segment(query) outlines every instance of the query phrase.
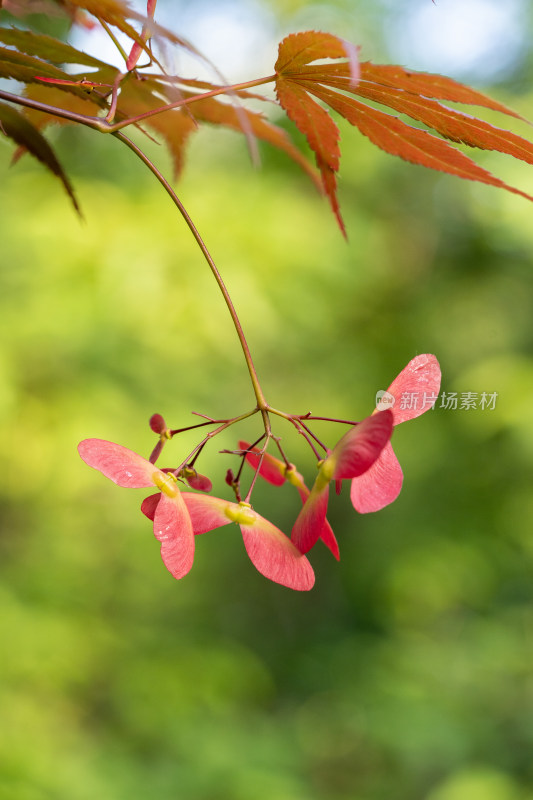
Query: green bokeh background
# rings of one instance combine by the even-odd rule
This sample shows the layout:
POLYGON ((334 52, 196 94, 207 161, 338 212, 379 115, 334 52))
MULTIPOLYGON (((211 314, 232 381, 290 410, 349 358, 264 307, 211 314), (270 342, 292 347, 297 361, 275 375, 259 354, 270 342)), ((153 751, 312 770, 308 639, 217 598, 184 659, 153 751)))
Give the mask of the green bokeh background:
MULTIPOLYGON (((158 186, 119 142, 82 131, 49 132, 77 190, 86 220, 80 224, 56 180, 26 158, 10 170, 11 148, 0 141, 0 327, 1 525, 0 648, 0 800, 249 800, 533 800, 533 420, 533 309, 531 205, 518 197, 405 165, 372 149, 351 127, 341 125, 343 149, 340 195, 350 241, 343 242, 325 203, 283 155, 262 148, 262 169, 251 169, 242 140, 227 132, 202 131, 191 145, 179 192, 224 274, 245 328, 270 403, 292 411, 360 419, 372 410, 375 397, 416 353, 434 352, 441 362, 445 392, 498 392, 495 410, 435 410, 396 431, 393 444, 406 474, 403 492, 393 505, 376 515, 356 516, 345 493, 331 504, 330 520, 342 547, 340 564, 318 545, 311 555, 318 581, 311 593, 295 593, 264 580, 250 564, 235 525, 198 538, 194 570, 179 584, 164 570, 148 523, 137 510, 144 493, 119 489, 79 461, 75 444, 86 436, 112 439, 148 456, 154 442, 147 418, 159 411, 173 428, 192 423, 191 410, 222 417, 248 410, 254 403, 239 347, 222 300, 187 230, 158 186)), ((256 420, 217 439, 198 464, 225 497, 224 473, 237 462, 216 452, 258 432, 256 420)), ((293 490, 257 486, 255 508, 288 532, 300 505, 293 490)), ((530 167, 483 153, 477 159, 505 180, 532 192, 530 167)), ((275 425, 292 460, 312 482, 314 463, 290 426, 275 425)), ((527 116, 533 95, 512 96, 522 64, 493 91, 527 116)), ((170 460, 178 462, 197 441, 184 435, 169 445, 170 460)), ((170 171, 163 149, 149 143, 149 153, 170 171)), ((323 424, 315 430, 332 444, 339 432, 323 424)))

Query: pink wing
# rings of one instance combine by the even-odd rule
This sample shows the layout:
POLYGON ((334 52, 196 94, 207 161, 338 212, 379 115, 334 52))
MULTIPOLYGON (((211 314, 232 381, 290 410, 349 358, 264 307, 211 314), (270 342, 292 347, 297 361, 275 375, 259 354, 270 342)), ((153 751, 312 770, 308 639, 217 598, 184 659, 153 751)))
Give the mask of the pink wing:
POLYGON ((141 508, 142 513, 146 516, 153 521, 154 519, 157 506, 161 497, 161 493, 157 493, 149 496, 142 501, 141 508))
POLYGON ((318 490, 314 486, 297 518, 292 530, 291 537, 292 542, 301 553, 307 553, 321 536, 326 520, 329 492, 329 484, 318 490))
MULTIPOLYGON (((331 527, 326 518, 321 532, 320 537, 325 545, 332 553, 338 561, 340 558, 340 553, 338 543, 331 527)), ((302 481, 302 485, 297 487, 302 502, 304 505, 311 492, 302 481)))
POLYGON ((208 495, 203 495, 194 493, 184 492, 182 497, 186 505, 191 520, 194 533, 198 535, 228 524, 232 521, 225 513, 224 509, 233 504, 228 501, 208 495))
POLYGON ((391 411, 387 410, 373 414, 349 430, 339 441, 328 458, 332 458, 334 462, 333 480, 352 479, 364 473, 376 460, 391 436, 393 427, 393 416, 391 411))
POLYGON ((125 447, 105 440, 97 439, 85 439, 78 446, 78 451, 82 459, 90 466, 98 470, 115 483, 121 487, 136 488, 148 487, 154 485, 153 475, 159 471, 152 463, 125 447))
POLYGON ((307 591, 313 587, 315 578, 310 562, 299 551, 285 534, 265 519, 258 515, 253 525, 240 525, 246 550, 252 562, 258 571, 268 579, 294 590, 307 591))
POLYGON ((237 518, 240 512, 250 517, 250 523, 241 522, 240 527, 247 552, 252 562, 259 572, 269 579, 293 589, 302 590, 309 590, 314 585, 314 573, 309 562, 280 530, 251 509, 242 508, 238 505, 219 498, 183 492, 182 496, 187 506, 195 533, 200 534, 229 523, 233 520, 227 515, 229 509, 237 518))
POLYGON ((412 359, 399 374, 388 388, 388 392, 395 397, 395 403, 392 409, 395 425, 419 416, 430 408, 437 398, 440 389, 441 373, 439 363, 434 355, 428 354, 422 354, 412 359))
POLYGON ((389 441, 379 457, 369 469, 360 476, 351 481, 351 500, 354 507, 359 513, 366 513, 378 511, 394 501, 398 496, 402 487, 403 475, 401 467, 389 441))
POLYGON ((193 564, 195 547, 193 529, 187 509, 179 492, 175 497, 170 498, 162 493, 156 508, 154 518, 154 535, 161 544, 161 557, 168 571, 177 579, 184 577, 190 570, 193 564))

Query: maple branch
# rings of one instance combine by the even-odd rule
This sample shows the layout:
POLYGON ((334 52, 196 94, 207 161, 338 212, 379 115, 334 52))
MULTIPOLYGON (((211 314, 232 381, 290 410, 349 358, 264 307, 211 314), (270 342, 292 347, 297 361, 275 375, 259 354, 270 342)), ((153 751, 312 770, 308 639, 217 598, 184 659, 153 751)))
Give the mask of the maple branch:
MULTIPOLYGON (((109 121, 115 111, 116 105, 116 90, 113 94, 114 102, 105 118, 82 114, 45 103, 20 95, 13 94, 0 89, 0 98, 16 104, 88 126, 102 133, 109 133, 113 134, 132 124, 136 124, 146 118, 152 117, 173 109, 192 104, 198 101, 223 94, 229 94, 264 84, 275 80, 276 76, 272 75, 267 77, 232 85, 221 86, 216 89, 176 101, 176 102, 152 109, 137 116, 114 122, 109 121)), ((119 73, 119 81, 129 73, 119 73)), ((53 85, 53 81, 49 82, 53 85)))
POLYGON ((319 461, 323 458, 318 452, 313 443, 312 438, 327 452, 327 448, 322 443, 301 421, 302 417, 307 418, 307 415, 292 415, 275 408, 268 406, 268 412, 287 420, 289 422, 294 426, 299 434, 303 436, 312 450, 318 461, 319 461))
POLYGON ((116 112, 117 108, 118 96, 118 91, 121 81, 125 77, 126 73, 118 72, 113 82, 110 108, 105 119, 107 123, 114 119, 116 112))
POLYGON ((298 418, 298 422, 301 427, 305 430, 326 453, 328 452, 328 449, 321 441, 311 430, 308 426, 304 424, 301 418, 298 418))
MULTIPOLYGON (((112 134, 133 151, 148 168, 163 187, 179 211, 197 243, 217 283, 226 303, 242 348, 257 402, 257 410, 261 410, 267 435, 270 433, 270 426, 267 412, 268 406, 260 385, 249 347, 241 324, 228 291, 212 257, 190 216, 181 201, 172 187, 155 165, 137 145, 123 133, 117 131, 112 134)), ((212 433, 207 437, 211 438, 212 433)))
POLYGON ((232 419, 225 421, 214 430, 209 432, 200 443, 196 445, 193 449, 173 473, 178 476, 179 472, 195 459, 199 453, 210 440, 232 425, 241 421, 257 413, 257 407, 251 411, 246 412, 232 419))
POLYGON ((300 420, 304 419, 309 420, 314 420, 331 422, 353 426, 357 425, 360 421, 349 420, 319 416, 315 416, 308 413, 305 415, 301 415, 295 418, 300 420))
POLYGON ((215 424, 219 424, 223 422, 227 422, 229 420, 213 420, 215 419, 178 429, 171 429, 169 432, 171 437, 174 437, 175 435, 209 425, 215 424))
POLYGON ((21 95, 17 95, 0 89, 0 98, 9 102, 68 120, 72 122, 76 122, 100 131, 105 133, 105 120, 98 117, 82 114, 56 106, 53 106, 21 95))
POLYGON ((265 77, 237 84, 221 86, 217 88, 188 98, 184 98, 158 108, 149 110, 139 115, 114 123, 106 122, 98 128, 103 132, 112 133, 120 130, 128 125, 137 123, 145 119, 165 112, 174 109, 189 105, 201 100, 217 96, 223 94, 229 94, 275 81, 276 75, 265 77))
POLYGON ((308 434, 298 423, 295 419, 289 417, 288 419, 294 426, 299 434, 302 435, 313 452, 318 462, 320 462, 323 458, 317 450, 308 434))
POLYGON ((291 468, 291 464, 288 459, 283 449, 280 441, 280 437, 278 437, 272 436, 273 440, 274 440, 282 458, 285 464, 285 466, 287 470, 291 468))

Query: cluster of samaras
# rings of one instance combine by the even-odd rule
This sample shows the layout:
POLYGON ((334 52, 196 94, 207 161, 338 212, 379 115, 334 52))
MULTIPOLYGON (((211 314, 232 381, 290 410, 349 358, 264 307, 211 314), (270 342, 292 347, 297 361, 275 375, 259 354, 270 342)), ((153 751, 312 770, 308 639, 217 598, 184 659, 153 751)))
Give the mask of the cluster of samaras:
POLYGON ((390 442, 393 426, 419 415, 432 406, 430 401, 404 405, 400 399, 406 395, 433 398, 439 393, 441 374, 437 360, 432 354, 415 357, 396 378, 385 394, 390 407, 381 410, 379 405, 371 415, 352 427, 318 463, 318 471, 313 487, 308 489, 303 478, 293 465, 266 452, 267 441, 262 449, 241 441, 237 452, 261 477, 277 487, 288 481, 296 487, 303 504, 294 524, 290 538, 252 508, 249 496, 242 502, 234 474, 229 469, 227 482, 236 489, 236 502, 210 495, 211 482, 187 462, 174 470, 157 468, 155 463, 164 442, 172 436, 160 415, 153 415, 152 426, 159 434, 160 440, 149 460, 120 445, 99 439, 86 439, 79 444, 79 451, 83 460, 120 486, 134 488, 156 487, 158 491, 144 500, 140 510, 153 521, 154 534, 161 544, 161 556, 166 567, 175 578, 181 578, 190 571, 194 560, 195 536, 234 522, 239 525, 249 557, 259 571, 271 580, 293 589, 308 590, 314 585, 314 573, 306 554, 320 540, 339 558, 338 543, 326 518, 330 482, 334 481, 339 492, 343 480, 351 480, 350 496, 355 509, 361 513, 377 511, 395 500, 401 489, 403 474, 390 442), (185 480, 195 491, 182 491, 185 480))

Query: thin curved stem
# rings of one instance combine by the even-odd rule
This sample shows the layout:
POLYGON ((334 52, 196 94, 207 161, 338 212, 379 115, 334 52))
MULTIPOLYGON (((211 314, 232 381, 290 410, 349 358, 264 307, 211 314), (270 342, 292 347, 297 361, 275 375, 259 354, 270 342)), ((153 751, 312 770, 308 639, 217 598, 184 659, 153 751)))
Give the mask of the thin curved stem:
POLYGON ((245 503, 250 503, 252 493, 261 471, 261 467, 263 463, 270 439, 274 438, 270 426, 270 421, 267 412, 263 410, 263 414, 265 425, 265 435, 262 437, 249 447, 249 451, 253 451, 259 441, 265 438, 265 442, 260 452, 258 462, 251 484, 244 500, 245 503))
POLYGON ((44 103, 22 95, 17 95, 6 91, 0 88, 0 99, 25 107, 53 115, 60 118, 79 123, 100 131, 105 133, 105 127, 107 124, 102 118, 78 113, 70 110, 44 103))
POLYGON ((204 242, 186 209, 168 181, 140 148, 128 137, 118 130, 111 134, 121 141, 136 154, 152 173, 163 187, 179 211, 189 228, 212 272, 226 303, 242 348, 257 402, 257 407, 261 410, 266 428, 269 427, 268 416, 266 412, 268 405, 263 394, 245 335, 231 298, 217 267, 204 242))
POLYGON ((358 425, 360 421, 349 420, 319 416, 315 416, 310 414, 305 414, 307 415, 298 416, 297 419, 302 420, 302 419, 311 420, 324 421, 342 424, 346 424, 352 426, 358 425))
POLYGON ((0 89, 0 98, 82 124, 102 132, 110 133, 128 147, 148 168, 163 187, 181 214, 204 256, 224 298, 241 345, 257 402, 257 410, 261 411, 266 435, 271 436, 270 422, 267 410, 268 406, 260 385, 249 347, 241 324, 228 291, 212 257, 190 216, 170 184, 155 165, 137 145, 117 128, 128 124, 135 123, 140 119, 183 104, 191 103, 198 99, 272 81, 276 76, 266 78, 226 87, 220 87, 216 90, 152 111, 145 115, 112 125, 104 119, 80 114, 36 101, 25 97, 11 94, 0 89))
POLYGON ((316 439, 319 444, 326 450, 324 446, 310 430, 303 425, 299 416, 294 416, 269 406, 268 408, 268 412, 272 413, 290 422, 296 429, 299 434, 303 436, 315 455, 319 462, 322 458, 313 444, 312 438, 316 439))
POLYGON ((156 109, 152 109, 142 114, 115 122, 111 122, 111 111, 106 118, 82 114, 38 101, 21 95, 17 95, 0 89, 0 98, 23 106, 88 126, 102 133, 114 133, 131 124, 137 124, 143 120, 176 108, 193 104, 198 101, 224 94, 229 94, 271 82, 277 77, 273 75, 267 77, 244 82, 239 84, 227 85, 187 98, 183 98, 173 103, 164 105, 156 109))
POLYGON ((256 408, 251 411, 246 412, 236 417, 226 421, 222 424, 214 431, 210 431, 198 445, 196 445, 186 458, 173 472, 177 476, 180 471, 188 465, 193 458, 195 459, 197 455, 210 440, 232 425, 257 413, 258 409, 256 408))
POLYGON ((105 20, 98 16, 98 21, 109 37, 126 63, 128 56, 124 49, 110 28, 105 21, 105 20))
POLYGON ((209 425, 214 424, 219 424, 228 420, 216 420, 214 419, 204 422, 178 429, 172 429, 169 431, 170 437, 174 438, 173 437, 178 434, 192 430, 209 425))
POLYGON ((321 441, 311 430, 307 425, 306 426, 300 418, 298 422, 301 426, 314 440, 327 454, 328 449, 321 441))
POLYGON ((198 101, 224 94, 230 94, 272 82, 276 79, 276 75, 236 84, 217 87, 217 88, 188 98, 184 98, 156 109, 152 109, 143 113, 130 118, 113 123, 106 120, 104 125, 99 128, 104 132, 113 133, 131 124, 135 124, 143 120, 165 112, 174 109, 193 104, 198 101))

